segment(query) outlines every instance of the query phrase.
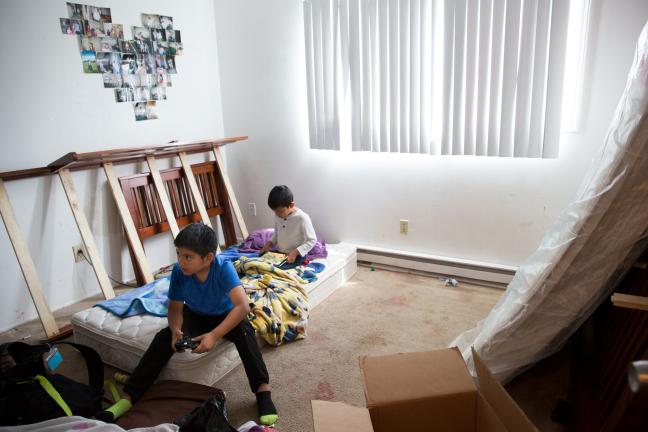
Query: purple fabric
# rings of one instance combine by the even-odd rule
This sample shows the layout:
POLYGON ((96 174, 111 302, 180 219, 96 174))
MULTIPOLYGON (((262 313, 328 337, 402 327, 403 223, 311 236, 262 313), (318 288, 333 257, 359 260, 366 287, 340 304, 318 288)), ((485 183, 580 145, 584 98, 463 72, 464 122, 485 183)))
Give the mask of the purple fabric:
MULTIPOLYGON (((259 252, 263 247, 272 237, 274 230, 272 229, 260 229, 252 232, 245 240, 239 248, 239 252, 245 253, 246 252, 259 252)), ((326 258, 328 254, 326 248, 326 243, 317 233, 317 242, 311 250, 306 256, 305 259, 311 260, 317 258, 326 258)), ((277 251, 277 249, 273 246, 270 251, 277 251)))

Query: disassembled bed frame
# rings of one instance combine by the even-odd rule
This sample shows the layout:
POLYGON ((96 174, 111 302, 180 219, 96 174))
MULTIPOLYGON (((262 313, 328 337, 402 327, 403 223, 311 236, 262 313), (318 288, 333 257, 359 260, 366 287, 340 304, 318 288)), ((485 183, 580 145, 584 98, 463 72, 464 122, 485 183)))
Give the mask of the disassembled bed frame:
POLYGON ((242 237, 247 237, 248 233, 230 181, 224 169, 224 163, 220 148, 224 145, 247 139, 247 136, 182 143, 178 142, 157 146, 124 148, 84 153, 71 152, 44 167, 0 173, 0 212, 28 288, 47 338, 51 340, 67 336, 71 330, 69 325, 59 329, 43 291, 34 262, 19 228, 4 182, 26 178, 58 174, 93 269, 103 295, 107 299, 114 297, 114 291, 98 251, 90 226, 82 208, 72 180, 71 171, 103 167, 124 228, 138 284, 142 285, 153 281, 154 277, 143 248, 143 239, 161 232, 169 231, 175 239, 180 227, 194 221, 201 221, 211 227, 210 217, 219 217, 226 245, 236 243, 235 219, 242 237), (117 178, 114 168, 116 163, 137 162, 147 161, 150 172, 117 178), (182 166, 161 171, 157 169, 156 159, 178 157, 182 166), (196 153, 213 153, 214 161, 190 165, 186 155, 196 153))

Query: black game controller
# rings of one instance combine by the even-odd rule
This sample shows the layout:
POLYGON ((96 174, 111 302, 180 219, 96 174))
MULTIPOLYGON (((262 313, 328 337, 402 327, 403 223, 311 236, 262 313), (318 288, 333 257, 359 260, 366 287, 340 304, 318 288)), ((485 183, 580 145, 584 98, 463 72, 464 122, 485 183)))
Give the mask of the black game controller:
POLYGON ((185 350, 186 349, 193 350, 199 346, 199 342, 193 341, 190 335, 183 335, 183 337, 175 343, 175 347, 178 353, 179 352, 184 352, 185 350))

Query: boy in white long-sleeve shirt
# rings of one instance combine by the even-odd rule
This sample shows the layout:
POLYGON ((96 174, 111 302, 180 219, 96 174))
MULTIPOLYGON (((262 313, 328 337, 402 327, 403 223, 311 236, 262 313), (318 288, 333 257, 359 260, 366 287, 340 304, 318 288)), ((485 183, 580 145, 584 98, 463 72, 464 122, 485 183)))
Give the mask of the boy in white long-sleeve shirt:
POLYGON ((261 252, 261 256, 268 251, 272 245, 276 245, 279 252, 287 254, 286 263, 282 268, 290 268, 301 265, 305 257, 317 242, 316 234, 309 216, 303 211, 295 206, 293 194, 291 190, 285 185, 275 186, 270 192, 268 198, 268 206, 275 212, 274 231, 273 237, 264 246, 261 252))

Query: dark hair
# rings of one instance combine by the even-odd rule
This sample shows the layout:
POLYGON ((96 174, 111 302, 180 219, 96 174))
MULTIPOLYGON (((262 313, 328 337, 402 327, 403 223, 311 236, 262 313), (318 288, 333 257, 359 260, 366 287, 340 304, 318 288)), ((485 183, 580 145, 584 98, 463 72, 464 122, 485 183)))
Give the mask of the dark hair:
POLYGON ((274 210, 280 207, 288 207, 294 200, 292 191, 288 187, 283 185, 273 187, 269 194, 268 199, 268 206, 273 210, 274 210))
POLYGON ((174 245, 179 248, 185 248, 193 251, 204 257, 210 252, 215 253, 218 245, 218 236, 214 230, 201 222, 197 223, 192 223, 184 227, 175 238, 174 245))

